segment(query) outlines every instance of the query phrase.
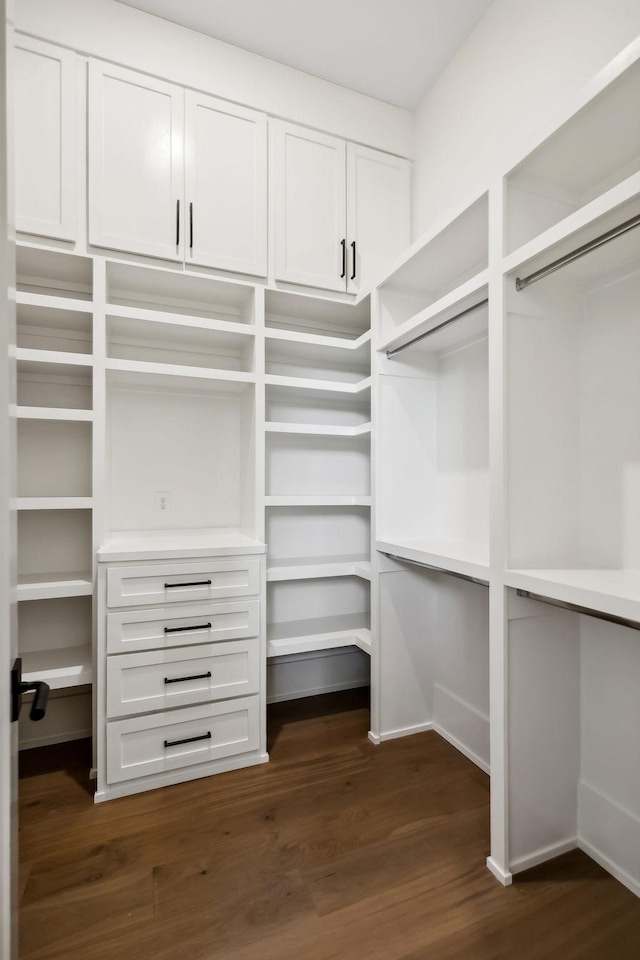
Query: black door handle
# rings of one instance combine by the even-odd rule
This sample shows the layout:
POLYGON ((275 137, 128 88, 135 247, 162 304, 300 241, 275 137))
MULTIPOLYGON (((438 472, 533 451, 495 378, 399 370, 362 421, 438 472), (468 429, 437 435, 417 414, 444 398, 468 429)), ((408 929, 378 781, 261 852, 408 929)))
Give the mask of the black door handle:
POLYGON ((193 248, 193 203, 190 201, 189 208, 190 227, 189 244, 190 250, 194 249, 193 248))
POLYGON ((346 239, 341 239, 342 255, 342 271, 340 277, 343 278, 346 276, 346 239))
POLYGON ((352 251, 352 260, 353 268, 351 278, 353 281, 356 277, 356 241, 352 241, 351 245, 352 251))
POLYGON ((179 246, 180 240, 180 199, 177 200, 176 219, 176 246, 179 246))
POLYGON ((22 658, 16 658, 11 671, 11 721, 15 723, 19 719, 22 695, 32 691, 34 695, 29 716, 32 721, 38 721, 43 719, 46 713, 50 689, 48 684, 43 681, 26 682, 22 681, 22 658))

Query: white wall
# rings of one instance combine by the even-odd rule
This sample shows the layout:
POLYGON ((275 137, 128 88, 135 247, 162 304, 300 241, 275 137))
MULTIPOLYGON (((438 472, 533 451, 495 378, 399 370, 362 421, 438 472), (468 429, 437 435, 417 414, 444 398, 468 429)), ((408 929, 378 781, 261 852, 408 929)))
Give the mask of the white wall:
POLYGON ((494 0, 488 11, 415 112, 414 237, 420 236, 434 219, 444 215, 456 202, 485 188, 493 176, 501 175, 538 132, 544 130, 587 82, 640 33, 640 0, 494 0))
POLYGON ((76 51, 124 65, 276 115, 402 156, 411 157, 413 141, 413 113, 307 74, 111 0, 16 0, 16 28, 21 32, 72 48, 76 51))

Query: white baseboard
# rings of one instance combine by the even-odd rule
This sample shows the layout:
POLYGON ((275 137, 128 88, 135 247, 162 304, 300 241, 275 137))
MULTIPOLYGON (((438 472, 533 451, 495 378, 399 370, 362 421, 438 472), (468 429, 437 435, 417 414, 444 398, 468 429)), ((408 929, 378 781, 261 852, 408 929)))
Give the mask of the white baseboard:
POLYGON ((356 682, 348 682, 330 684, 315 688, 298 690, 271 696, 267 696, 267 703, 270 704, 305 698, 350 689, 355 689, 369 686, 369 679, 356 682))
POLYGON ((504 871, 491 856, 486 859, 486 864, 489 870, 500 882, 504 886, 508 886, 512 884, 513 880, 513 876, 512 872, 504 871))
POLYGON ((618 804, 615 800, 582 781, 578 787, 578 844, 581 849, 635 894, 640 897, 640 819, 629 810, 618 804))
POLYGON ((570 851, 575 850, 578 846, 578 839, 575 837, 553 843, 541 848, 529 855, 517 859, 511 862, 510 867, 512 874, 516 874, 532 868, 570 851))
POLYGON ((48 746, 82 739, 91 738, 92 734, 91 728, 83 730, 62 732, 58 733, 54 733, 44 736, 22 741, 19 745, 19 750, 22 751, 33 749, 39 747, 48 746))
POLYGON ((369 733, 369 737, 374 743, 378 744, 382 742, 433 730, 433 722, 426 723, 388 731, 382 732, 378 735, 369 733))
POLYGON ((438 734, 472 762, 487 774, 490 775, 490 766, 479 756, 475 753, 457 738, 448 733, 440 724, 434 723, 433 727, 434 731, 438 734))

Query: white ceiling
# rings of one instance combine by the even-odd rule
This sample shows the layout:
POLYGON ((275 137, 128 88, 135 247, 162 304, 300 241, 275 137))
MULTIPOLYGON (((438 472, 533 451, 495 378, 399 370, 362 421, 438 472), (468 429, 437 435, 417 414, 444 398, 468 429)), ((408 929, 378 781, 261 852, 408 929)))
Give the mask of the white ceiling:
POLYGON ((267 57, 271 59, 384 101, 413 110, 461 45, 490 4, 492 0, 119 0, 129 5, 267 57))

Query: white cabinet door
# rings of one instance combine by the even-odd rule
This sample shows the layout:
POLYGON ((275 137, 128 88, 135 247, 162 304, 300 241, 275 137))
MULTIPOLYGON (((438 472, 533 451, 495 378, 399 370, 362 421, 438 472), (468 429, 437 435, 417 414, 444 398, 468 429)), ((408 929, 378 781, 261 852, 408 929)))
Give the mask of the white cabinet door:
POLYGON ((89 76, 89 242, 94 245, 172 260, 183 259, 182 201, 183 185, 183 132, 184 94, 182 88, 124 69, 91 61, 89 76))
POLYGON ((410 182, 411 166, 409 161, 369 148, 349 143, 347 149, 347 187, 348 205, 347 226, 348 248, 348 292, 358 293, 377 281, 392 262, 410 243, 410 182))
POLYGON ((76 238, 76 93, 77 63, 75 53, 33 39, 17 36, 15 45, 14 74, 15 106, 14 120, 15 153, 16 229, 28 233, 71 241, 76 238))
POLYGON ((346 145, 344 141, 292 124, 274 121, 275 173, 275 279, 339 291, 346 290, 346 145))
POLYGON ((209 96, 186 91, 185 189, 187 246, 185 260, 190 263, 261 276, 267 274, 267 122, 265 114, 241 108, 209 96))

